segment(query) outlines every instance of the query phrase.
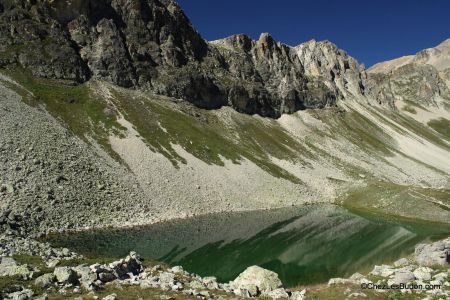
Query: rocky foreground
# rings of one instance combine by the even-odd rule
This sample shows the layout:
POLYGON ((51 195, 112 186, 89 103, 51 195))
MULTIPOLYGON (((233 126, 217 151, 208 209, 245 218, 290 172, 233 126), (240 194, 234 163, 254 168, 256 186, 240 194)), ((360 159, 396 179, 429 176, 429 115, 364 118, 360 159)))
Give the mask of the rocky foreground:
POLYGON ((2 235, 0 239, 1 262, 0 267, 0 299, 184 299, 234 299, 258 297, 269 299, 328 299, 333 296, 337 299, 352 298, 391 299, 450 299, 450 238, 429 244, 417 244, 413 257, 402 258, 390 265, 375 266, 371 272, 366 275, 357 273, 346 279, 340 278, 330 279, 327 285, 286 289, 276 273, 257 266, 250 266, 234 280, 228 283, 219 283, 215 277, 203 277, 185 272, 181 266, 169 267, 141 259, 137 253, 133 252, 123 259, 101 263, 86 259, 66 249, 54 249, 49 244, 23 238, 2 235))

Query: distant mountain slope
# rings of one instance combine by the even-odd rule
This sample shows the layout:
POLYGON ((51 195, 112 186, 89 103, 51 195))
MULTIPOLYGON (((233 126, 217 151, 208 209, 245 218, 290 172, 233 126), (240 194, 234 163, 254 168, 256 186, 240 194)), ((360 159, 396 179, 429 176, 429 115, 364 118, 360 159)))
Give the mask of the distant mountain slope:
POLYGON ((369 75, 369 85, 371 88, 371 95, 379 101, 385 101, 387 98, 393 105, 396 100, 413 106, 438 107, 449 107, 450 103, 450 38, 434 48, 426 49, 414 55, 402 57, 397 59, 377 64, 372 67, 367 71, 369 75))

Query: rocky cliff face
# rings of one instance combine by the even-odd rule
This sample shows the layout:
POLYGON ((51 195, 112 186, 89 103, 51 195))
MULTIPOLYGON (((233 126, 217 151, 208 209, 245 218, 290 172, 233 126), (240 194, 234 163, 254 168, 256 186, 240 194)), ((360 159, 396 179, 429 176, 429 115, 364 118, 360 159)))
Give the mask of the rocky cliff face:
POLYGON ((369 76, 369 86, 372 96, 380 103, 389 103, 393 107, 396 100, 400 100, 422 106, 441 106, 442 102, 450 101, 450 76, 450 38, 436 47, 423 50, 415 55, 407 56, 375 65, 368 70, 369 76))
POLYGON ((364 71, 355 60, 329 42, 318 43, 312 42, 293 48, 277 42, 268 34, 262 34, 259 40, 255 41, 244 35, 238 35, 210 43, 204 41, 175 2, 168 0, 79 0, 70 2, 59 0, 16 0, 2 2, 0 21, 0 66, 16 64, 28 69, 36 76, 59 79, 66 79, 83 82, 92 78, 104 80, 121 86, 149 89, 156 93, 187 100, 200 107, 213 108, 229 105, 241 112, 278 118, 282 113, 290 113, 305 108, 317 108, 334 105, 338 99, 349 94, 363 94, 364 71))

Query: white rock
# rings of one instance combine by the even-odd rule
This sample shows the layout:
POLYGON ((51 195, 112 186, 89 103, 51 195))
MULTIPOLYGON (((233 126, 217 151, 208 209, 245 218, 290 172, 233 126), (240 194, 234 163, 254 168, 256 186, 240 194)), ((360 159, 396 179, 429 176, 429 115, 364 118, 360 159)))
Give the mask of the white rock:
POLYGON ((339 278, 332 278, 328 281, 328 285, 333 285, 344 284, 353 283, 353 281, 349 279, 339 278))
POLYGON ((179 273, 184 273, 184 268, 183 270, 182 266, 175 266, 173 267, 169 270, 169 271, 176 274, 179 273))
POLYGON ((393 284, 402 284, 400 283, 406 284, 414 280, 415 278, 414 274, 410 271, 406 269, 400 269, 395 271, 393 278, 388 281, 388 284, 392 285, 393 284))
POLYGON ((394 274, 394 268, 388 265, 384 265, 378 266, 376 265, 372 271, 368 274, 378 276, 387 277, 393 274, 394 274))
POLYGON ((405 258, 402 258, 394 262, 394 266, 397 267, 401 267, 405 266, 409 264, 409 260, 405 258))
POLYGON ((275 289, 267 293, 262 294, 265 296, 271 297, 273 299, 279 299, 288 298, 289 296, 286 291, 282 288, 277 288, 279 289, 275 289))
POLYGON ((274 290, 278 288, 282 287, 282 283, 278 276, 276 273, 265 269, 258 266, 249 267, 237 277, 234 281, 230 283, 234 289, 247 289, 248 286, 256 286, 260 292, 266 292, 274 290))
POLYGON ((290 299, 295 300, 304 300, 306 296, 306 292, 307 290, 305 289, 301 291, 296 291, 291 293, 290 299))
POLYGON ((415 251, 415 259, 419 265, 424 266, 443 265, 441 266, 448 265, 448 259, 450 256, 450 238, 430 244, 420 244, 416 246, 415 251))
POLYGON ((114 293, 109 295, 108 295, 102 298, 104 300, 113 300, 117 299, 117 295, 114 293))
POLYGON ((361 292, 355 292, 351 294, 347 297, 352 298, 366 298, 367 296, 367 295, 361 292))
POLYGON ((413 273, 416 278, 423 281, 427 281, 431 280, 431 274, 433 270, 431 268, 425 267, 420 267, 416 269, 415 269, 413 273))

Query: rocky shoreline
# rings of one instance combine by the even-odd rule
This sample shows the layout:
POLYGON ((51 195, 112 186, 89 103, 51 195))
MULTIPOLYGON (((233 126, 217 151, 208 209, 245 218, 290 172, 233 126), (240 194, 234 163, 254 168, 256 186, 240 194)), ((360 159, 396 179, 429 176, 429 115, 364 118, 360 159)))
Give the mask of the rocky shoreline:
MULTIPOLYGON (((106 263, 101 263, 86 259, 66 248, 60 249, 52 248, 49 244, 10 234, 2 234, 0 238, 0 286, 4 288, 0 292, 0 299, 108 299, 124 299, 116 293, 104 294, 113 291, 125 291, 130 288, 136 289, 144 293, 153 293, 151 299, 234 299, 260 297, 267 299, 313 299, 317 290, 307 287, 299 289, 285 289, 276 273, 257 266, 250 266, 234 280, 228 283, 219 283, 215 277, 202 277, 187 272, 180 266, 171 267, 143 260, 134 251, 122 259, 106 263), (36 258, 30 263, 24 263, 21 255, 42 259, 42 264, 36 266, 36 258), (12 278, 16 281, 5 287, 1 282, 12 278)), ((348 278, 331 278, 327 285, 321 285, 321 290, 332 290, 338 287, 346 287, 344 293, 347 298, 371 298, 372 293, 383 296, 396 295, 401 299, 401 295, 415 295, 419 299, 450 299, 450 238, 438 242, 416 245, 414 256, 399 259, 391 265, 375 266, 371 272, 365 275, 356 273, 348 278)))

